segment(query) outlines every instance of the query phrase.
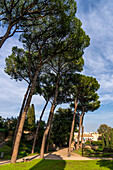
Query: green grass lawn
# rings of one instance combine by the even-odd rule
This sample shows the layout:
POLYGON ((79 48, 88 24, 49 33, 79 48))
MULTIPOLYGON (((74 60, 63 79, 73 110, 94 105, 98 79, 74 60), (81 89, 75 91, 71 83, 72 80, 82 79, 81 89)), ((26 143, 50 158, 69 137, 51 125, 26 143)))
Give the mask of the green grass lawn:
POLYGON ((29 162, 18 163, 14 164, 1 165, 0 168, 0 170, 113 170, 113 161, 109 160, 98 160, 82 161, 76 161, 72 160, 74 161, 66 160, 67 161, 63 160, 52 160, 36 159, 38 160, 33 160, 29 162))
MULTIPOLYGON (((83 156, 86 157, 101 157, 99 158, 105 157, 106 158, 113 157, 113 151, 112 153, 110 152, 103 152, 103 151, 99 149, 95 150, 91 149, 85 149, 84 147, 83 152, 83 156)), ((82 155, 82 150, 80 147, 77 152, 75 149, 73 152, 78 154, 82 155)))

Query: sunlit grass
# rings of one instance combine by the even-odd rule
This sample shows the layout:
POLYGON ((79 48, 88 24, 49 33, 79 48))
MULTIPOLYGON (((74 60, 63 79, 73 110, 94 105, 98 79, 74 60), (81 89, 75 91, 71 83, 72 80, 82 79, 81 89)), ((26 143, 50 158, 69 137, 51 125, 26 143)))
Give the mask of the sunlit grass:
POLYGON ((28 170, 76 170, 74 169, 79 170, 106 170, 113 169, 113 161, 109 160, 92 160, 82 161, 82 160, 80 161, 76 160, 78 161, 72 160, 49 160, 41 159, 37 159, 32 161, 26 162, 13 164, 9 164, 0 166, 0 170, 21 170, 19 169, 28 170))

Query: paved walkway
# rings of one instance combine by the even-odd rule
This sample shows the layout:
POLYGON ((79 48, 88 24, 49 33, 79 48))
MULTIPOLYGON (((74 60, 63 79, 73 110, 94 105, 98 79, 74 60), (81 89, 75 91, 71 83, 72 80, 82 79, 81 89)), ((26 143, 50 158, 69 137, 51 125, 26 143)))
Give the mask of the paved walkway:
MULTIPOLYGON (((113 158, 93 158, 83 157, 75 153, 71 153, 71 156, 69 157, 67 156, 68 150, 68 148, 61 148, 63 149, 59 149, 58 151, 55 151, 51 153, 44 154, 44 158, 47 159, 63 160, 87 160, 102 159, 109 160, 113 160, 113 158)), ((41 156, 37 154, 37 155, 30 156, 18 159, 17 162, 23 162, 23 159, 29 159, 29 161, 35 159, 39 159, 40 157, 41 156)), ((2 160, 1 162, 0 160, 0 165, 6 164, 10 163, 10 160, 2 160)))
POLYGON ((51 152, 53 153, 45 154, 45 159, 55 159, 70 160, 90 160, 90 158, 80 156, 80 155, 75 153, 71 153, 71 156, 69 157, 67 156, 68 152, 68 148, 61 148, 63 149, 59 149, 58 151, 51 152))

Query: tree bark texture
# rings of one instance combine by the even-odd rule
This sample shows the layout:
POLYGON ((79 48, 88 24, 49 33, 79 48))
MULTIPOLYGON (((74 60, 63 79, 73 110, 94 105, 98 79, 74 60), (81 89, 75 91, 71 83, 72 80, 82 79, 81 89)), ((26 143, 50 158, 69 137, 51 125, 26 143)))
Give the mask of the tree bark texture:
POLYGON ((85 113, 83 112, 82 120, 81 124, 82 128, 82 132, 81 141, 81 147, 82 149, 83 138, 83 134, 84 130, 83 123, 85 113))
POLYGON ((84 126, 82 124, 82 129, 81 142, 81 147, 82 149, 83 138, 84 126))
POLYGON ((49 146, 49 141, 51 133, 51 126, 50 128, 48 138, 47 147, 46 148, 46 152, 48 152, 49 146))
POLYGON ((30 88, 30 84, 29 84, 25 95, 24 96, 23 102, 21 108, 18 119, 15 131, 13 141, 11 155, 13 152, 13 150, 16 137, 19 125, 21 118, 24 107, 28 93, 30 88))
POLYGON ((31 101, 35 87, 37 78, 40 68, 40 66, 35 73, 35 75, 33 79, 29 94, 27 98, 26 104, 25 105, 24 110, 22 114, 18 130, 15 142, 13 151, 11 161, 11 163, 16 163, 16 161, 18 153, 19 146, 22 134, 24 124, 26 115, 31 101))
POLYGON ((49 146, 49 140, 51 136, 51 128, 53 116, 52 117, 50 127, 48 138, 47 147, 46 148, 46 152, 48 152, 49 146))
POLYGON ((35 146, 37 138, 37 137, 39 130, 40 125, 44 112, 48 104, 49 100, 47 101, 46 102, 46 103, 42 111, 38 125, 36 131, 34 138, 32 149, 32 152, 31 152, 33 155, 35 146))
POLYGON ((49 116, 46 129, 43 136, 41 148, 40 153, 40 158, 44 158, 44 153, 45 145, 48 133, 51 125, 54 112, 55 103, 57 99, 58 91, 58 84, 60 79, 59 78, 56 84, 55 96, 53 102, 53 104, 52 104, 49 116))
POLYGON ((71 129, 69 142, 68 155, 68 157, 71 156, 71 146, 72 140, 74 129, 75 122, 76 112, 77 107, 78 103, 75 97, 75 106, 73 118, 71 129))
POLYGON ((80 116, 79 128, 78 135, 78 139, 76 147, 76 151, 77 149, 78 151, 79 145, 80 133, 82 121, 82 113, 80 116))

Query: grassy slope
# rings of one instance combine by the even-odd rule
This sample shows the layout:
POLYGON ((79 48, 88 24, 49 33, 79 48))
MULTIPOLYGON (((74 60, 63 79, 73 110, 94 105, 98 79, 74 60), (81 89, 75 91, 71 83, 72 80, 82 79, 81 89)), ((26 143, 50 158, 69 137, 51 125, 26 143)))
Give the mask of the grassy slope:
POLYGON ((79 170, 112 170, 113 168, 113 161, 109 160, 99 160, 83 161, 73 161, 57 160, 46 160, 36 159, 38 160, 34 160, 29 162, 22 163, 10 164, 0 166, 0 170, 21 170, 19 169, 24 170, 76 170, 74 169, 79 170))

